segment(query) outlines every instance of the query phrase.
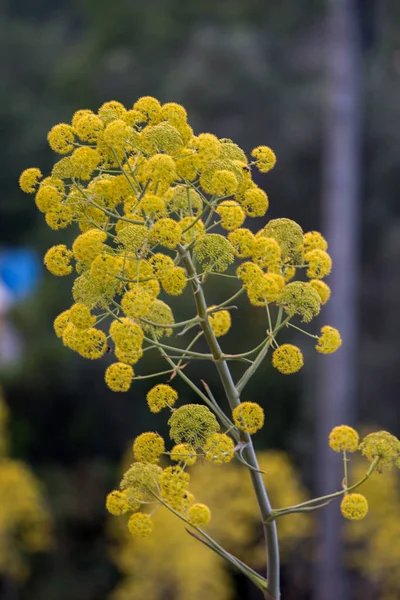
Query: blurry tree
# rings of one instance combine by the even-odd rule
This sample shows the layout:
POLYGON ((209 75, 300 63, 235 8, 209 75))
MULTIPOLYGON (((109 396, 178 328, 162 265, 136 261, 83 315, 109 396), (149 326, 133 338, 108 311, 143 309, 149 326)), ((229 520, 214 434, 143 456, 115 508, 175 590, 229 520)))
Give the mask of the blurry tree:
MULTIPOLYGON (((340 329, 343 339, 343 346, 330 363, 320 358, 318 362, 317 397, 317 488, 320 496, 336 488, 342 477, 341 467, 326 444, 326 440, 332 427, 343 423, 354 422, 358 367, 358 284, 360 265, 359 251, 360 212, 359 208, 361 131, 360 126, 362 116, 361 97, 363 68, 361 58, 360 18, 355 0, 329 0, 327 4, 326 61, 326 94, 322 204, 322 229, 326 236, 335 267, 330 280, 333 298, 328 304, 324 318, 340 329)), ((343 568, 343 545, 341 541, 341 522, 339 512, 332 506, 320 514, 319 548, 316 569, 315 599, 333 600, 338 597, 348 599, 343 568)))
POLYGON ((29 562, 26 558, 28 554, 46 551, 50 550, 52 545, 51 534, 51 517, 43 496, 40 483, 26 464, 9 457, 8 420, 8 411, 0 391, 0 596, 6 600, 11 600, 16 597, 16 583, 25 581, 29 574, 29 562))

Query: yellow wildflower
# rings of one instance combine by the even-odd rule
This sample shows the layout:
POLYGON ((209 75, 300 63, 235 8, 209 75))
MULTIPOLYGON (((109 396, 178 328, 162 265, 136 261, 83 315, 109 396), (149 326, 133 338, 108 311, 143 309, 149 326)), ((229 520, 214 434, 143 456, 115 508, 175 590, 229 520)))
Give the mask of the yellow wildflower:
POLYGON ((188 510, 188 519, 191 524, 195 526, 200 527, 207 525, 211 519, 211 512, 208 506, 200 503, 196 503, 191 506, 188 510))
POLYGON ((131 365, 126 364, 119 362, 117 362, 110 365, 106 370, 105 376, 105 380, 108 386, 112 391, 119 392, 127 392, 130 388, 134 375, 133 369, 131 365))
POLYGON ((334 427, 329 435, 329 446, 336 452, 344 452, 342 451, 354 452, 358 449, 359 441, 359 436, 357 432, 351 427, 344 425, 334 427))
MULTIPOLYGON (((208 315, 208 319, 210 323, 212 329, 216 337, 224 336, 230 330, 231 326, 231 317, 229 311, 225 310, 219 310, 212 313, 208 315)), ((212 310, 212 305, 209 310, 212 310)))
POLYGON ((300 370, 304 364, 302 352, 299 348, 291 344, 283 344, 273 352, 272 361, 273 366, 280 372, 283 374, 291 374, 300 370))
POLYGON ((352 493, 350 494, 345 494, 341 503, 340 507, 342 515, 347 519, 352 520, 359 520, 364 519, 368 512, 368 503, 366 498, 362 494, 356 493, 352 493))
POLYGON ((190 444, 194 447, 201 446, 210 435, 219 431, 220 427, 213 413, 205 406, 197 404, 186 404, 173 411, 168 423, 170 427, 170 438, 177 444, 185 442, 190 444))
POLYGON ((21 190, 27 193, 33 193, 39 181, 42 177, 42 173, 41 173, 40 169, 34 168, 28 168, 22 172, 19 179, 19 183, 21 190))
POLYGON ((196 450, 189 444, 185 443, 175 444, 170 453, 171 460, 177 462, 181 462, 188 466, 192 466, 196 463, 197 457, 196 450))
POLYGON ((258 146, 252 150, 251 154, 256 160, 256 166, 260 172, 265 173, 272 169, 276 163, 276 156, 272 149, 266 146, 258 146))
POLYGON ((207 438, 203 448, 204 453, 207 460, 216 464, 228 463, 234 458, 234 441, 227 434, 221 433, 214 433, 207 438))
POLYGON ((66 247, 68 246, 62 244, 51 247, 45 255, 44 259, 44 263, 47 268, 53 275, 60 276, 65 276, 71 273, 73 269, 70 261, 73 256, 73 252, 66 247))
POLYGON ((47 138, 51 149, 60 154, 66 154, 73 150, 74 146, 74 141, 75 137, 73 128, 69 125, 64 123, 54 125, 48 134, 47 138))
POLYGON ((133 446, 133 451, 135 459, 139 462, 146 463, 158 463, 161 455, 165 450, 165 446, 164 439, 159 434, 152 432, 146 432, 138 436, 135 440, 133 446))
POLYGON ((336 328, 329 326, 325 326, 321 328, 321 336, 318 338, 318 342, 316 346, 317 351, 323 354, 329 354, 334 352, 341 346, 342 342, 341 337, 339 332, 336 328))
POLYGON ((252 402, 242 402, 236 407, 234 409, 232 414, 235 425, 240 429, 250 434, 253 434, 263 427, 264 423, 264 411, 259 404, 252 402))
POLYGON ((131 515, 131 516, 128 522, 128 529, 132 536, 141 538, 146 537, 151 533, 153 528, 153 524, 150 516, 145 513, 138 512, 131 515))
POLYGON ((147 395, 147 402, 151 412, 156 413, 160 412, 163 408, 167 407, 172 407, 178 399, 178 395, 176 391, 170 386, 166 384, 158 384, 149 391, 147 395))

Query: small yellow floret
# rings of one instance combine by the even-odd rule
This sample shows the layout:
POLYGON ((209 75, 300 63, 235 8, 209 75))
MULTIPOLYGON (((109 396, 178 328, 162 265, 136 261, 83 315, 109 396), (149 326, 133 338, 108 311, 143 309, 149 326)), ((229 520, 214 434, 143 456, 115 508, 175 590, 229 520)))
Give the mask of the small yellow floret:
POLYGON ((195 450, 190 444, 184 443, 177 444, 171 449, 170 456, 171 460, 177 462, 181 462, 188 466, 192 466, 196 463, 197 455, 195 450))
POLYGON ((229 231, 239 228, 243 223, 245 219, 245 214, 243 210, 240 205, 236 202, 232 200, 227 200, 220 203, 216 211, 221 218, 221 226, 225 229, 229 231))
POLYGON ((170 386, 166 384, 158 384, 149 391, 147 395, 147 402, 151 412, 156 413, 160 412, 163 408, 167 407, 172 407, 178 399, 178 395, 176 391, 170 386))
POLYGON ((277 263, 281 262, 281 252, 280 247, 278 243, 275 239, 261 236, 256 238, 253 246, 252 253, 252 257, 255 264, 262 268, 266 268, 277 263))
POLYGON ((74 176, 83 180, 89 180, 92 174, 99 165, 101 158, 98 151, 88 147, 84 146, 76 149, 74 151, 70 158, 72 167, 74 171, 74 176))
POLYGON ((273 352, 272 361, 273 366, 280 372, 283 374, 291 374, 300 370, 304 364, 302 352, 299 348, 291 344, 283 344, 273 352))
POLYGON ((94 325, 96 321, 96 317, 92 316, 89 309, 85 304, 81 303, 75 303, 69 311, 69 318, 70 322, 74 324, 78 329, 88 329, 94 325))
POLYGON ((190 523, 194 526, 199 527, 207 525, 211 519, 211 512, 208 506, 200 503, 196 503, 191 506, 188 510, 188 519, 190 523))
POLYGON ((197 404, 186 404, 173 411, 168 423, 170 427, 170 437, 176 444, 183 443, 188 443, 195 447, 201 446, 210 435, 219 431, 220 427, 213 413, 205 406, 197 404))
POLYGON ((243 209, 247 216, 252 217, 259 217, 264 216, 267 211, 269 206, 269 202, 267 194, 261 189, 257 187, 252 187, 245 191, 241 204, 243 209))
POLYGON ((238 182, 236 177, 234 173, 228 170, 219 170, 214 173, 212 178, 209 190, 211 194, 214 194, 220 196, 229 196, 235 193, 238 187, 238 182))
POLYGON ((341 346, 342 342, 341 337, 339 332, 336 328, 329 326, 325 326, 321 328, 321 335, 318 339, 318 342, 316 346, 317 351, 323 354, 329 354, 334 352, 341 346))
MULTIPOLYGON (((230 312, 226 310, 220 310, 212 313, 208 315, 208 319, 212 329, 216 337, 224 336, 230 330, 231 326, 231 319, 230 312)), ((214 307, 211 306, 209 310, 210 310, 214 307)))
POLYGON ((276 156, 272 149, 266 146, 258 146, 252 150, 251 154, 256 160, 256 166, 260 172, 265 173, 272 169, 276 163, 276 156))
POLYGON ((152 531, 153 527, 153 523, 149 515, 139 512, 132 514, 128 522, 128 529, 132 536, 137 537, 143 538, 148 536, 152 531))
POLYGON ((114 120, 122 118, 126 113, 126 109, 123 104, 117 101, 108 101, 103 104, 99 109, 98 114, 102 121, 106 124, 114 120))
POLYGON ((352 520, 359 520, 364 519, 368 512, 368 503, 366 498, 362 494, 356 493, 351 493, 344 496, 340 506, 341 512, 343 516, 347 519, 352 520))
POLYGON ((400 440, 393 435, 386 431, 378 431, 367 435, 360 444, 359 448, 364 456, 371 462, 378 458, 377 470, 380 470, 385 467, 391 469, 394 465, 400 468, 400 440))
POLYGON ((307 264, 308 262, 307 276, 312 279, 321 279, 330 274, 332 267, 332 262, 331 258, 328 253, 323 250, 319 249, 313 249, 305 254, 304 258, 307 264))
POLYGON ((36 194, 35 198, 35 202, 37 207, 41 212, 46 213, 51 210, 57 209, 61 205, 62 196, 59 190, 56 186, 47 184, 45 185, 42 184, 36 194))
POLYGON ((50 146, 52 150, 60 154, 66 154, 73 150, 74 146, 74 141, 75 137, 73 128, 69 125, 64 123, 54 125, 48 134, 47 138, 50 146))
POLYGON ((208 437, 203 447, 204 454, 207 460, 216 464, 228 463, 234 458, 234 448, 235 446, 233 440, 227 434, 221 433, 215 433, 208 437))
POLYGON ((136 318, 144 317, 148 312, 153 301, 152 297, 146 290, 139 286, 137 286, 127 291, 121 299, 121 305, 127 317, 136 318))
POLYGON ((109 513, 115 516, 119 516, 124 514, 129 511, 130 507, 129 502, 127 499, 125 492, 115 490, 108 494, 106 501, 106 507, 109 513))
POLYGON ((168 294, 173 296, 177 296, 182 294, 187 284, 186 271, 181 267, 175 267, 167 269, 161 277, 160 275, 160 280, 164 290, 168 294))
POLYGON ((159 101, 155 98, 151 96, 143 96, 138 99, 134 104, 133 109, 140 112, 144 121, 152 120, 156 119, 161 110, 161 106, 159 101))
POLYGON ((324 281, 316 279, 309 281, 309 285, 311 285, 319 295, 321 300, 321 304, 323 305, 327 303, 330 297, 331 293, 331 291, 329 287, 324 281))
POLYGON ((122 350, 126 352, 136 352, 142 349, 142 346, 144 335, 142 328, 136 323, 127 318, 123 317, 118 320, 117 319, 112 322, 109 329, 110 335, 116 345, 122 350))
POLYGON ((58 338, 62 338, 62 337, 67 326, 69 322, 69 318, 70 310, 65 310, 56 317, 54 321, 54 328, 56 335, 58 338))
POLYGON ((255 237, 253 233, 248 229, 240 228, 233 231, 228 234, 228 239, 234 249, 236 256, 240 258, 246 258, 251 256, 253 251, 253 247, 255 242, 255 237))
POLYGON ((343 425, 334 427, 329 435, 329 446, 336 452, 344 452, 342 451, 354 452, 358 449, 359 441, 359 436, 356 430, 346 425, 343 425))
POLYGON ((178 223, 172 219, 168 218, 157 220, 150 232, 149 241, 153 244, 158 244, 171 249, 175 248, 180 241, 182 233, 178 223))
POLYGON ((19 179, 19 183, 21 190, 27 193, 33 193, 39 181, 42 177, 42 174, 40 170, 36 168, 28 168, 22 172, 19 179))
POLYGON ((73 119, 73 127, 75 131, 81 140, 86 141, 90 143, 94 143, 98 140, 99 136, 102 131, 104 127, 104 123, 98 116, 94 114, 89 112, 79 116, 79 117, 73 119))
POLYGON ((263 427, 264 423, 264 411, 259 404, 252 402, 243 402, 233 409, 233 417, 235 425, 240 429, 250 434, 253 434, 263 427))
POLYGON ((159 434, 152 432, 147 432, 138 436, 135 440, 133 445, 133 449, 135 460, 144 463, 158 463, 161 455, 165 450, 165 446, 164 439, 159 434))
POLYGON ((90 230, 78 236, 75 240, 72 247, 75 258, 80 262, 88 266, 96 257, 99 254, 104 250, 104 243, 107 237, 106 233, 97 229, 90 229, 90 230))
POLYGON ((132 366, 119 362, 117 362, 110 365, 106 370, 105 376, 105 380, 108 386, 112 391, 119 392, 125 392, 129 390, 134 376, 134 374, 132 366))
POLYGON ((326 251, 328 247, 328 243, 327 242, 320 232, 316 231, 311 231, 304 234, 303 242, 304 246, 304 252, 306 253, 312 250, 318 249, 324 251, 326 251))
POLYGON ((174 465, 176 466, 168 467, 163 470, 159 480, 162 498, 173 508, 180 511, 184 506, 185 497, 190 480, 190 475, 182 469, 179 465, 174 465))
POLYGON ((70 262, 73 256, 73 252, 66 247, 68 246, 62 244, 51 247, 45 255, 44 259, 44 263, 47 268, 53 275, 60 276, 65 276, 71 273, 73 268, 70 262))

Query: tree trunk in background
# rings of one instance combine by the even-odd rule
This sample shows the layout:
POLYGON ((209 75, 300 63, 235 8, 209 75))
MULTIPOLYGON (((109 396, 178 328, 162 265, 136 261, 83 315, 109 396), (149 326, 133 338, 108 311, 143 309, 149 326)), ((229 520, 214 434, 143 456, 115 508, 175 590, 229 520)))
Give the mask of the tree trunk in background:
MULTIPOLYGON (((356 0, 327 0, 327 30, 324 50, 326 54, 326 89, 324 123, 324 142, 322 205, 322 231, 328 240, 330 253, 333 260, 333 273, 329 280, 333 297, 323 309, 323 324, 329 324, 338 328, 342 334, 343 344, 338 352, 330 356, 319 356, 317 362, 316 431, 317 493, 322 495, 339 489, 343 476, 342 460, 328 446, 328 435, 333 426, 354 422, 358 367, 357 350, 359 248, 360 217, 358 204, 360 172, 359 164, 360 152, 361 82, 362 78, 359 18, 356 0)), ((348 598, 343 568, 344 560, 344 547, 341 539, 342 519, 337 502, 319 513, 319 542, 315 563, 315 600, 344 600, 348 598)))

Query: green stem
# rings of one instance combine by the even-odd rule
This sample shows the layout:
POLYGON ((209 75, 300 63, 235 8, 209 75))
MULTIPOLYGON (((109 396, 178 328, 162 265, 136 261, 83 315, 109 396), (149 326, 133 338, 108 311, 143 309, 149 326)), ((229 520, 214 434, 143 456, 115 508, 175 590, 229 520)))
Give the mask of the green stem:
POLYGON ((344 469, 344 487, 347 488, 348 486, 348 475, 347 460, 346 451, 345 449, 343 453, 344 469))
POLYGON ((269 520, 270 522, 281 516, 297 512, 302 512, 300 509, 313 506, 315 504, 320 504, 324 502, 332 500, 355 490, 363 484, 373 473, 379 461, 379 457, 377 457, 371 464, 365 476, 355 484, 353 486, 347 487, 337 492, 323 496, 295 505, 281 509, 273 510, 269 520))
POLYGON ((233 424, 218 405, 214 405, 208 397, 194 384, 190 378, 186 376, 183 372, 181 368, 177 369, 177 366, 161 346, 159 348, 160 353, 163 357, 174 370, 176 370, 177 375, 206 403, 213 412, 215 412, 218 417, 225 427, 229 428, 234 426, 233 424))
POLYGON ((153 492, 152 492, 155 497, 160 503, 188 525, 195 530, 206 540, 207 540, 206 545, 212 549, 239 570, 243 572, 247 577, 251 579, 256 586, 264 592, 267 588, 267 581, 263 578, 239 559, 228 552, 221 546, 210 536, 204 531, 197 526, 190 523, 186 517, 177 511, 167 503, 159 496, 153 492))
MULTIPOLYGON (((246 371, 242 377, 238 382, 236 386, 239 392, 243 391, 244 387, 253 375, 260 365, 264 359, 271 345, 271 338, 266 340, 265 344, 254 361, 252 365, 246 371)), ((280 307, 278 314, 277 320, 272 336, 273 336, 288 322, 290 317, 281 322, 282 316, 282 310, 280 307)))
MULTIPOLYGON (((266 541, 268 572, 268 590, 274 600, 278 600, 280 596, 279 569, 279 555, 277 530, 274 522, 266 522, 273 512, 264 484, 251 438, 248 434, 243 433, 242 440, 246 445, 243 454, 246 461, 251 467, 250 474, 259 506, 265 533, 266 541)), ((197 312, 201 320, 201 326, 210 349, 230 406, 232 410, 240 404, 239 390, 235 386, 227 363, 207 317, 208 308, 200 281, 196 277, 196 271, 190 256, 180 244, 178 250, 182 257, 189 275, 193 278, 191 284, 193 289, 197 312)))
POLYGON ((199 359, 208 360, 212 359, 212 355, 200 353, 167 345, 150 339, 144 336, 144 340, 149 343, 153 343, 156 346, 165 350, 175 352, 180 355, 181 354, 189 357, 195 359, 199 359))
POLYGON ((291 323, 288 323, 288 327, 289 326, 312 338, 317 339, 318 339, 319 336, 311 334, 310 333, 295 325, 291 323))

